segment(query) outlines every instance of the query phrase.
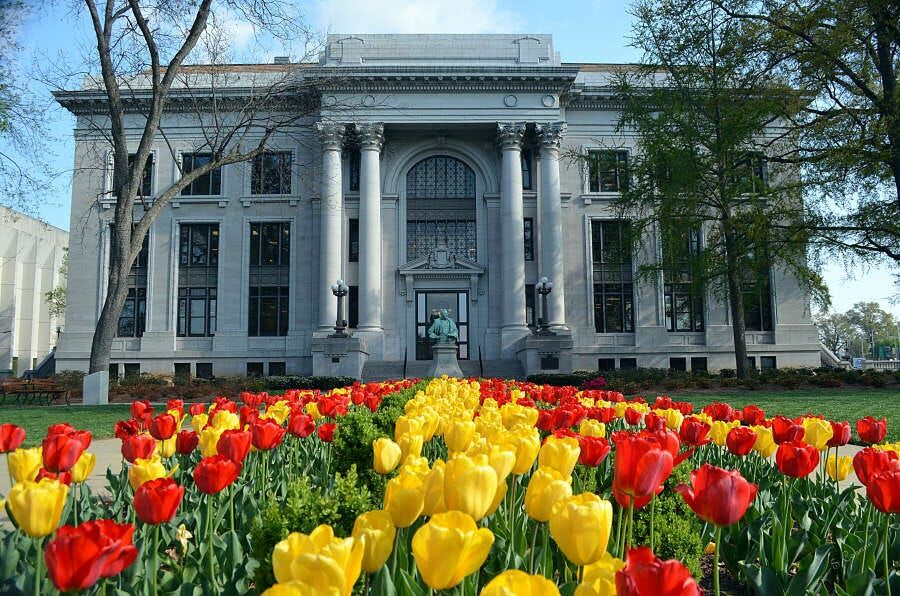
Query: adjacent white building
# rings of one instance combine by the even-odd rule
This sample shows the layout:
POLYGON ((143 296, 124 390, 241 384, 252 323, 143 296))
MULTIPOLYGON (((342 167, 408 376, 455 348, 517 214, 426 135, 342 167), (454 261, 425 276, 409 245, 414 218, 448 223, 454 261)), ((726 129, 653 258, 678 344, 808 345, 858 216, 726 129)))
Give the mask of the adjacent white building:
MULTIPOLYGON (((616 131, 618 114, 609 94, 610 65, 562 63, 549 35, 330 35, 319 64, 234 65, 234 93, 248 93, 246 73, 284 69, 307 87, 314 82, 320 108, 288 133, 274 136, 265 157, 206 176, 164 210, 154 225, 132 276, 132 286, 113 351, 114 371, 189 372, 197 375, 311 373, 314 339, 328 335, 336 318, 336 302, 329 288, 340 277, 350 286, 348 317, 353 334, 364 342, 369 357, 364 377, 418 372, 431 355, 424 333, 437 310, 447 307, 460 328, 460 357, 467 373, 481 360, 485 374, 515 374, 522 344, 541 315, 535 284, 544 276, 554 283, 546 315, 553 330, 572 337, 571 363, 574 369, 670 367, 689 370, 734 367, 729 308, 711 295, 694 296, 683 280, 637 280, 638 265, 659 258, 660 244, 650 237, 633 254, 620 251, 629 224, 616 218, 609 204, 623 186, 635 138, 616 131)), ((100 137, 90 124, 92 114, 103 113, 102 94, 90 88, 56 95, 62 104, 78 116, 71 227, 80 231, 69 258, 80 282, 69 290, 67 323, 57 355, 59 368, 86 368, 93 329, 104 298, 112 181, 100 137)), ((819 349, 806 294, 793 278, 776 269, 748 289, 748 345, 756 367, 818 366, 819 349)), ((181 165, 204 159, 197 135, 174 107, 163 123, 167 135, 155 145, 145 193, 151 197, 174 180, 181 165)), ((129 132, 137 145, 141 119, 131 115, 129 132)), ((548 372, 560 365, 551 358, 545 361, 548 372)))
POLYGON ((50 353, 57 340, 57 331, 63 324, 63 318, 51 316, 46 294, 58 287, 66 288, 66 280, 62 270, 68 239, 68 232, 0 205, 0 370, 16 375, 33 368, 50 353))

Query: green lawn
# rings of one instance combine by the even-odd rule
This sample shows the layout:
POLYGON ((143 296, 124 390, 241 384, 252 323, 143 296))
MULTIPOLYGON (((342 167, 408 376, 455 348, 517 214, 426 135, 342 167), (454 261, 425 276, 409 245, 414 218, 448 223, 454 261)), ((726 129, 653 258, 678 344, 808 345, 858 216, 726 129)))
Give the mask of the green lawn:
MULTIPOLYGON (((810 413, 819 414, 834 420, 849 420, 855 431, 855 420, 869 414, 877 418, 886 417, 888 421, 888 441, 900 441, 900 388, 855 388, 778 390, 767 389, 757 390, 715 390, 705 391, 687 390, 669 393, 673 399, 692 402, 699 407, 717 401, 725 401, 736 407, 755 404, 764 409, 768 416, 779 414, 793 416, 810 413)), ((648 402, 655 393, 647 393, 648 402)))
POLYGON ((75 405, 71 406, 27 407, 5 406, 0 407, 0 423, 12 423, 23 427, 27 432, 25 446, 38 445, 45 435, 48 426, 55 423, 67 422, 76 428, 90 430, 95 439, 113 438, 115 422, 130 417, 129 405, 116 404, 102 406, 87 406, 75 405))

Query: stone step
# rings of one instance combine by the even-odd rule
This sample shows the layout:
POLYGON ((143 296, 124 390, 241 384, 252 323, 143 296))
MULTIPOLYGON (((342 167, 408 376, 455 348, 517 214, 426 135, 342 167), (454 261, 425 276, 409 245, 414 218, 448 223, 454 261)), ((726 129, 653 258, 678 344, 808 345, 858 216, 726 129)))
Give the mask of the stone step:
MULTIPOLYGON (((524 378, 523 370, 518 360, 484 360, 483 375, 478 360, 460 360, 459 365, 464 375, 468 377, 478 377, 482 376, 493 378, 520 379, 524 378)), ((362 375, 364 382, 382 381, 401 378, 403 374, 403 361, 380 361, 370 360, 365 365, 362 375)), ((429 375, 431 367, 431 361, 408 361, 406 368, 406 378, 423 378, 429 375)))

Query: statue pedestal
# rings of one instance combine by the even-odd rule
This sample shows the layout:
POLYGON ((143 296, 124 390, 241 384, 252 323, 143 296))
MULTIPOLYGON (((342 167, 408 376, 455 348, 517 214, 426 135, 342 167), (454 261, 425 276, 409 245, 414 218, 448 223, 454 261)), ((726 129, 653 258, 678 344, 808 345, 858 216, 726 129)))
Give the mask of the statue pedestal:
POLYGON ((541 373, 572 373, 572 354, 574 342, 570 332, 558 332, 552 335, 539 335, 535 334, 529 335, 519 340, 516 351, 526 376, 541 373))
POLYGON ((313 371, 313 376, 345 376, 360 379, 364 365, 370 356, 364 340, 355 336, 346 335, 342 337, 329 336, 325 337, 314 337, 312 341, 313 371))
POLYGON ((109 371, 101 371, 92 374, 86 375, 83 380, 83 404, 88 405, 101 405, 108 404, 109 371))
POLYGON ((437 378, 445 375, 449 377, 463 378, 464 376, 459 366, 457 358, 457 345, 455 341, 440 341, 432 345, 433 363, 428 376, 437 378))

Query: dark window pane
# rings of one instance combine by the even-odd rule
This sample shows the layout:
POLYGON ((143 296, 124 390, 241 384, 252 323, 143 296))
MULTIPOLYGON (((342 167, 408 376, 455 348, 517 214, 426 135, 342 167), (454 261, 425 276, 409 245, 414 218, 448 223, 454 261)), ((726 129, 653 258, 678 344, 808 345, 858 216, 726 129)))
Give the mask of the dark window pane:
POLYGON ((475 176, 473 171, 463 162, 455 158, 447 156, 434 156, 421 161, 414 166, 407 175, 407 199, 475 199, 475 176))
POLYGON ((593 262, 595 331, 601 333, 633 332, 633 294, 630 234, 628 222, 618 220, 608 221, 594 220, 591 229, 593 262))
MULTIPOLYGON (((138 189, 137 196, 144 197, 150 197, 152 194, 152 184, 154 161, 154 154, 150 153, 144 167, 140 188, 138 189)), ((114 175, 113 184, 113 194, 118 195, 119 189, 124 182, 114 175)), ((128 159, 128 166, 130 171, 134 163, 135 154, 129 154, 128 159)))
POLYGON ((356 285, 350 285, 347 298, 347 313, 348 327, 355 328, 358 326, 359 307, 359 287, 356 285))
POLYGON ((117 337, 141 337, 145 329, 146 313, 146 294, 148 274, 148 258, 149 234, 144 237, 142 247, 131 268, 128 278, 128 294, 117 325, 116 333, 117 337))
POLYGON ((627 189, 628 151, 599 150, 590 152, 588 157, 589 165, 589 192, 621 192, 627 189))
POLYGON ((349 262, 359 262, 359 220, 355 218, 351 218, 348 223, 348 238, 349 242, 348 253, 348 258, 349 262))
POLYGON ((533 218, 524 218, 524 260, 529 261, 534 260, 533 218))
POLYGON ((274 195, 291 193, 291 181, 292 157, 290 152, 266 152, 254 158, 251 169, 251 194, 270 194, 274 195))
POLYGON ((263 376, 263 362, 246 362, 246 375, 249 377, 259 377, 263 376))
POLYGON ((523 149, 521 153, 522 173, 522 177, 523 183, 522 188, 525 190, 533 190, 533 182, 532 159, 532 153, 530 149, 523 149))
POLYGON ((358 149, 350 152, 349 163, 349 191, 354 192, 360 190, 360 180, 361 158, 361 154, 358 149))
MULTIPOLYGON (((187 196, 221 195, 221 168, 216 168, 200 176, 182 190, 181 194, 187 196)), ((185 153, 182 157, 182 166, 183 174, 186 175, 198 168, 208 165, 212 160, 212 155, 208 153, 185 153)))

